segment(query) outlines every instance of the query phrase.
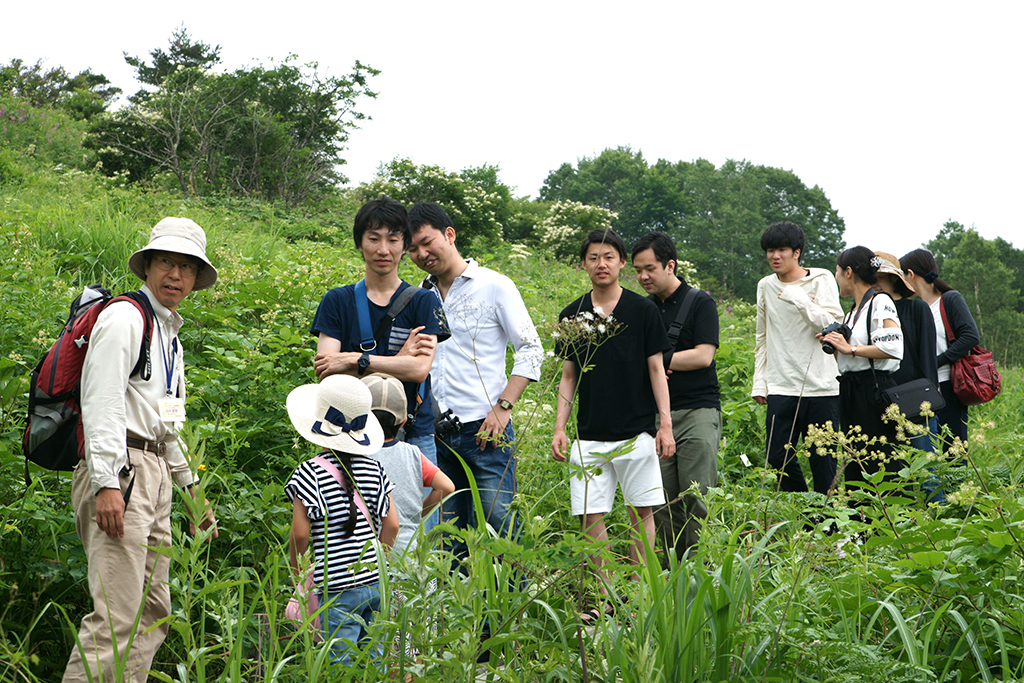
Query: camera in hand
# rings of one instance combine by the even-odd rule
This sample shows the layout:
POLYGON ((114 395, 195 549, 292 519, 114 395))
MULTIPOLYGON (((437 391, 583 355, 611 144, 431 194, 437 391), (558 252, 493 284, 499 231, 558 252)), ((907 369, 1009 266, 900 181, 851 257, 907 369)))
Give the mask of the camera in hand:
POLYGON ((448 409, 439 417, 434 420, 435 434, 438 438, 444 439, 458 432, 461 428, 461 422, 457 416, 453 415, 452 410, 448 409))
MULTIPOLYGON (((824 328, 821 333, 824 336, 832 332, 836 332, 843 336, 848 342, 851 337, 852 331, 850 327, 844 323, 834 322, 824 328)), ((822 349, 825 353, 834 354, 836 350, 833 344, 826 341, 822 343, 822 349)))

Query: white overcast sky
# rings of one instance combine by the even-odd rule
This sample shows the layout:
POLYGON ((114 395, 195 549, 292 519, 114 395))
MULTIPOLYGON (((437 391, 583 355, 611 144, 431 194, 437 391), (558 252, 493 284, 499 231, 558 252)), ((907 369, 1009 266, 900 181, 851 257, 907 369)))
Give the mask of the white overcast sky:
POLYGON ((619 145, 641 150, 648 161, 708 159, 717 166, 730 158, 792 170, 809 186, 820 185, 846 223, 846 241, 901 254, 931 239, 947 219, 958 220, 989 238, 1000 236, 1024 248, 1024 214, 1020 205, 1024 186, 1024 2, 788 2, 646 2, 562 1, 474 2, 232 2, 183 0, 159 6, 113 0, 90 4, 60 0, 49 3, 7 2, 0 16, 0 58, 101 72, 129 94, 137 87, 121 52, 142 56, 166 44, 173 30, 183 24, 195 39, 221 45, 224 65, 230 68, 294 53, 330 75, 345 75, 356 59, 383 71, 371 84, 380 96, 359 106, 371 118, 350 139, 345 172, 354 183, 371 179, 379 164, 400 155, 455 171, 487 163, 501 166, 500 178, 522 195, 536 196, 549 170, 619 145))

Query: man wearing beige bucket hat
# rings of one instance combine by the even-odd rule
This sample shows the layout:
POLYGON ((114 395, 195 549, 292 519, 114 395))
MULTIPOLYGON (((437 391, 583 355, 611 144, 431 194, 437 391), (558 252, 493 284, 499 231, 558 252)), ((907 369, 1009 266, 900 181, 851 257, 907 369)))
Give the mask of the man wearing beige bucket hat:
MULTIPOLYGON (((129 269, 145 283, 141 288, 154 322, 149 351, 153 371, 131 374, 138 360, 146 326, 139 309, 129 301, 114 301, 101 312, 89 338, 80 384, 85 457, 72 474, 72 496, 77 528, 88 562, 88 581, 95 610, 84 617, 63 678, 67 681, 97 681, 146 681, 154 654, 167 634, 171 604, 168 580, 169 557, 157 549, 171 544, 170 514, 173 483, 193 493, 194 476, 178 440, 176 428, 185 417, 185 385, 182 348, 177 335, 184 321, 175 309, 192 291, 208 288, 217 281, 218 272, 206 256, 206 235, 202 228, 190 219, 167 217, 153 228, 147 245, 130 256, 129 269)), ((215 520, 209 505, 200 527, 217 535, 215 520)))

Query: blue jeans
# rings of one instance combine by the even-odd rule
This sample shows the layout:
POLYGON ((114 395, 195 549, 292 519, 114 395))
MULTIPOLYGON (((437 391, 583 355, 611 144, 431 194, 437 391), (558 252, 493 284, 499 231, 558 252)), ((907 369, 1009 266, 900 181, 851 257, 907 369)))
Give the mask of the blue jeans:
MULTIPOLYGON (((938 418, 934 416, 929 419, 928 425, 928 433, 920 434, 910 439, 910 446, 930 454, 935 452, 934 440, 938 430, 938 418)), ((937 478, 931 475, 921 485, 926 494, 926 502, 942 505, 946 504, 944 493, 937 478)))
MULTIPOLYGON (((432 463, 437 465, 437 452, 435 438, 433 434, 428 434, 419 436, 408 438, 406 442, 420 449, 423 455, 432 463)), ((424 533, 428 532, 436 526, 439 522, 439 512, 435 512, 422 521, 423 529, 424 533)), ((433 490, 428 487, 424 487, 423 492, 425 498, 433 490)))
MULTIPOLYGON (((452 479, 457 492, 444 503, 443 510, 446 520, 452 520, 459 529, 479 525, 474 509, 471 487, 459 456, 466 462, 477 485, 486 522, 503 536, 517 538, 519 525, 517 518, 509 511, 517 485, 515 461, 513 454, 514 431, 511 421, 506 425, 502 442, 495 446, 494 442, 488 442, 482 451, 476 443, 476 434, 481 428, 482 420, 462 425, 459 431, 444 440, 438 439, 437 450, 438 467, 452 479)), ((457 557, 464 557, 466 553, 465 544, 456 540, 451 548, 457 557)))
MULTIPOLYGON (((365 645, 367 638, 366 627, 373 621, 374 615, 380 608, 380 594, 378 582, 370 585, 353 587, 336 593, 328 593, 322 602, 326 604, 322 620, 325 638, 330 644, 334 663, 349 666, 351 657, 349 649, 365 645)), ((373 647, 372 654, 375 661, 382 662, 384 654, 382 644, 378 643, 373 647)))

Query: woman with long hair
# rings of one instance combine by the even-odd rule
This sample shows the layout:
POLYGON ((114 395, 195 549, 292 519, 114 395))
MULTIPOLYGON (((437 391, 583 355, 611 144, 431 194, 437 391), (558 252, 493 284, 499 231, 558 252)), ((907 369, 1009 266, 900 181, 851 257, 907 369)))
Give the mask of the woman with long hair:
POLYGON ((881 391, 896 385, 890 374, 898 369, 903 355, 903 338, 894 301, 886 293, 876 293, 874 288, 882 260, 866 247, 858 246, 846 250, 838 256, 835 276, 841 296, 854 297, 854 306, 845 319, 846 330, 817 335, 827 352, 832 347, 841 374, 839 403, 842 428, 848 433, 857 425, 865 441, 853 447, 865 452, 852 456, 845 467, 845 481, 863 481, 866 474, 873 474, 883 467, 887 472, 896 472, 903 466, 901 462, 892 462, 893 448, 896 442, 896 424, 882 419, 888 406, 881 391))
POLYGON ((967 423, 968 408, 956 398, 950 379, 950 367, 953 362, 969 353, 972 348, 981 341, 976 325, 964 298, 938 276, 936 260, 928 250, 916 249, 903 256, 900 261, 907 279, 919 297, 930 307, 935 327, 939 387, 946 407, 935 411, 939 427, 948 426, 952 436, 959 437, 966 446, 968 435, 967 423), (956 341, 949 342, 942 317, 943 308, 956 341))
MULTIPOLYGON (((904 340, 904 353, 899 368, 890 375, 897 385, 920 379, 928 379, 938 388, 938 372, 936 358, 936 342, 933 318, 928 304, 918 298, 913 298, 915 291, 901 267, 902 262, 889 253, 876 251, 875 255, 882 260, 874 290, 887 293, 894 300, 904 340)), ((920 418, 915 421, 929 428, 928 432, 911 439, 911 446, 926 452, 933 452, 932 436, 937 432, 937 419, 933 417, 927 420, 920 418)))

